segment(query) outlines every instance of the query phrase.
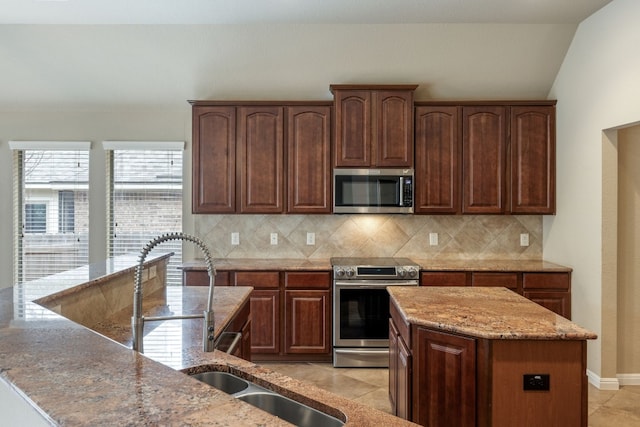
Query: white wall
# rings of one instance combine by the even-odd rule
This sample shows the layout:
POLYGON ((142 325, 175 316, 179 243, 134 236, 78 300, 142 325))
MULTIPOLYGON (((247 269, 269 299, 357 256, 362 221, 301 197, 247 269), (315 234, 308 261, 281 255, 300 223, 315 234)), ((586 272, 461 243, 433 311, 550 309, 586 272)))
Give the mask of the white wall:
POLYGON ((544 241, 543 252, 545 258, 574 268, 572 300, 573 320, 599 334, 599 340, 588 343, 588 369, 604 383, 616 376, 615 362, 606 357, 607 352, 615 354, 616 348, 606 347, 615 343, 608 310, 608 293, 603 297, 603 252, 603 207, 603 169, 603 150, 608 150, 611 144, 602 131, 640 121, 640 57, 637 53, 640 45, 640 3, 636 0, 615 0, 580 24, 549 96, 558 99, 557 110, 557 215, 544 218, 544 241))

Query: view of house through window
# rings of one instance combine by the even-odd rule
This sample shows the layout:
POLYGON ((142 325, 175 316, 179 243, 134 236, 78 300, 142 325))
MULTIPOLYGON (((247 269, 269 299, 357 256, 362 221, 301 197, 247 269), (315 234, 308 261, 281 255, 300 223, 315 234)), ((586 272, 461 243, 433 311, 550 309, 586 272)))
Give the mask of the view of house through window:
POLYGON ((14 172, 16 225, 18 224, 14 267, 16 283, 25 282, 82 266, 88 264, 88 188, 89 150, 47 150, 25 149, 14 152, 14 172))
MULTIPOLYGON (((111 257, 129 253, 139 254, 145 244, 162 234, 182 231, 182 166, 183 150, 146 150, 108 149, 107 154, 107 165, 109 189, 108 204, 109 217, 108 222, 108 253, 111 257)), ((178 267, 182 259, 182 241, 168 241, 160 244, 151 252, 174 252, 169 264, 167 274, 167 285, 181 285, 181 274, 178 267)))

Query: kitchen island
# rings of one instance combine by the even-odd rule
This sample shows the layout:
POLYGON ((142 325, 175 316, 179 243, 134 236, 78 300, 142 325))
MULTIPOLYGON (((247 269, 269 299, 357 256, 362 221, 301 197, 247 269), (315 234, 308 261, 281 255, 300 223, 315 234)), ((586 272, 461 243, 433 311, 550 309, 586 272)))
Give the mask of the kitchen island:
POLYGON ((387 287, 390 297, 390 397, 395 414, 426 426, 501 426, 534 425, 587 426, 586 340, 596 338, 595 334, 505 288, 496 287, 387 287))
MULTIPOLYGON (((26 405, 37 413, 40 423, 29 422, 30 425, 189 425, 282 426, 290 424, 232 396, 193 379, 187 374, 216 370, 231 372, 341 419, 348 426, 403 426, 411 423, 277 373, 250 362, 219 351, 207 353, 202 351, 201 319, 169 320, 145 326, 145 354, 130 350, 131 336, 129 317, 120 304, 128 305, 132 297, 109 292, 113 283, 123 283, 133 292, 133 273, 136 263, 136 255, 90 265, 75 271, 41 280, 36 285, 20 284, 0 290, 0 392, 18 407, 26 405), (99 309, 110 314, 106 318, 94 315, 99 309)), ((206 304, 207 289, 194 287, 169 287, 163 292, 150 290, 162 279, 168 255, 148 258, 145 264, 145 315, 159 308, 161 312, 168 310, 173 314, 198 313, 206 304)), ((214 291, 215 335, 219 335, 248 300, 252 287, 218 287, 214 291)), ((3 409, 3 422, 15 425, 25 424, 19 411, 10 416, 3 409)))

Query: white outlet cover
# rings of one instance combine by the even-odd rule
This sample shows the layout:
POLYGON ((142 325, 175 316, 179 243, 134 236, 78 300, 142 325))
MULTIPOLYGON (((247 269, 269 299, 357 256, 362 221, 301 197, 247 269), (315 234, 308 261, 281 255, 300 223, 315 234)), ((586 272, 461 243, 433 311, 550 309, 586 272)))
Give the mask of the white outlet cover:
POLYGON ((524 247, 527 246, 529 246, 529 234, 527 233, 524 233, 520 234, 520 245, 524 247))
POLYGON ((239 232, 232 232, 231 235, 231 244, 234 245, 238 245, 240 244, 239 237, 239 232))
POLYGON ((429 242, 430 246, 437 246, 438 244, 438 233, 429 233, 429 242))
POLYGON ((273 245, 277 245, 278 243, 278 234, 276 233, 271 233, 270 236, 270 244, 273 245))
POLYGON ((315 233, 311 232, 307 232, 307 245, 315 245, 315 233))

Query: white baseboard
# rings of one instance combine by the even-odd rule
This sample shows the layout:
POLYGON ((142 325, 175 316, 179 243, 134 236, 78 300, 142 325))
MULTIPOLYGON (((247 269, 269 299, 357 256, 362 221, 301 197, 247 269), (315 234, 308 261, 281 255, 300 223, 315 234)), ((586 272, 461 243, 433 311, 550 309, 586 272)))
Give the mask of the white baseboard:
POLYGON ((589 383, 593 385, 597 388, 601 390, 618 390, 620 386, 629 385, 640 385, 640 374, 617 374, 615 378, 602 378, 597 375, 591 371, 587 369, 587 375, 589 383))
POLYGON ((589 383, 601 390, 618 390, 620 385, 618 378, 602 378, 593 372, 587 369, 587 375, 589 383))
POLYGON ((620 385, 640 385, 640 374, 618 374, 617 377, 619 379, 620 385))

